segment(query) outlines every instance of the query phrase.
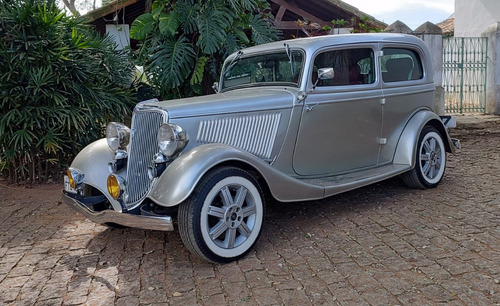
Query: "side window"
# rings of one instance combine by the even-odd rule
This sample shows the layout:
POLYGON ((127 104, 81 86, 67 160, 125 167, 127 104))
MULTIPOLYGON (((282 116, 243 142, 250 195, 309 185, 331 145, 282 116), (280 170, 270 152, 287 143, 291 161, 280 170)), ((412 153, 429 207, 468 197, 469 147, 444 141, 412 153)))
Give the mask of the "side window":
POLYGON ((323 68, 334 68, 334 78, 329 80, 319 80, 316 86, 341 86, 348 85, 371 84, 375 82, 374 57, 374 53, 372 49, 368 48, 359 48, 355 49, 348 49, 328 51, 318 54, 314 61, 314 67, 312 77, 312 83, 314 84, 317 80, 317 70, 323 68))
POLYGON ((381 59, 382 76, 384 83, 423 79, 423 74, 422 63, 418 53, 410 49, 396 48, 383 48, 383 55, 381 59))

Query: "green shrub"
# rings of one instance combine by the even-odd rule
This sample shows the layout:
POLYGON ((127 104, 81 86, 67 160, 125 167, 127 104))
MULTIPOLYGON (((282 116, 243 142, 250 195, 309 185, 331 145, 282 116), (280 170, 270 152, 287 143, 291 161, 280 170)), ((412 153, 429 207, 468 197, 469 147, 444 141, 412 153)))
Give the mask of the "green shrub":
POLYGON ((102 38, 80 19, 66 16, 52 1, 32 0, 0 1, 0 172, 15 182, 35 182, 46 181, 54 174, 58 175, 60 167, 67 163, 83 146, 101 137, 106 123, 115 120, 122 120, 130 111, 132 104, 132 95, 128 88, 131 81, 132 64, 126 52, 117 52, 111 38, 102 38))
POLYGON ((223 60, 231 53, 245 47, 269 42, 277 40, 281 33, 275 29, 271 21, 270 7, 266 0, 155 0, 152 4, 152 12, 141 15, 133 23, 130 32, 131 37, 140 41, 141 46, 137 53, 138 63, 144 66, 146 75, 157 96, 162 99, 168 99, 212 93, 212 84, 220 72, 223 60))

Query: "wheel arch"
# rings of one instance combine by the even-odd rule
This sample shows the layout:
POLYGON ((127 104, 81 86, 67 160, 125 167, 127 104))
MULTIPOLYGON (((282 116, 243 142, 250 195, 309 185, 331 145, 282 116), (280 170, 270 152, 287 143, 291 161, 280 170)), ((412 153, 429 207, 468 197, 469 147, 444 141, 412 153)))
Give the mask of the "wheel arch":
POLYGON ((393 161, 394 164, 398 164, 411 165, 411 169, 415 166, 416 160, 416 154, 418 140, 421 133, 425 126, 431 126, 437 129, 443 140, 445 146, 446 152, 454 153, 454 147, 443 123, 439 117, 434 113, 428 110, 422 110, 413 115, 406 125, 400 137, 395 153, 393 161))
POLYGON ((119 202, 112 198, 107 191, 107 179, 110 173, 109 172, 108 163, 114 159, 114 152, 109 147, 105 138, 102 138, 91 143, 79 152, 72 162, 70 167, 81 170, 85 175, 83 183, 96 189, 106 197, 116 211, 122 212, 122 208, 119 202))
POLYGON ((323 198, 325 188, 301 182, 275 169, 270 165, 257 157, 245 151, 223 144, 206 144, 194 148, 180 156, 171 163, 160 177, 153 183, 153 187, 148 196, 152 200, 160 206, 171 207, 178 205, 188 198, 203 176, 216 167, 223 166, 237 167, 247 171, 256 178, 264 192, 271 195, 275 199, 279 201, 289 201, 315 199, 323 198))

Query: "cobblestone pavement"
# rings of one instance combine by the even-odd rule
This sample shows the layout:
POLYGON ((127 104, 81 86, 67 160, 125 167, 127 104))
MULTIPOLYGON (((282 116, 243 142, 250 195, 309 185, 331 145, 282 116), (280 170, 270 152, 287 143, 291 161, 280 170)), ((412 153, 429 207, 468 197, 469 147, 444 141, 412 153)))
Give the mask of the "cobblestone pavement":
POLYGON ((271 305, 336 304, 375 305, 407 304, 500 305, 500 118, 496 117, 459 117, 459 127, 453 134, 461 139, 463 148, 459 154, 450 156, 444 181, 434 190, 410 190, 394 179, 321 201, 288 204, 274 203, 269 209, 263 233, 254 250, 241 261, 224 265, 209 264, 192 257, 184 247, 177 232, 161 232, 132 229, 116 230, 93 224, 61 203, 58 185, 38 186, 30 189, 0 185, 0 303, 19 305, 73 305, 77 304, 104 305, 170 304, 175 305, 271 305))

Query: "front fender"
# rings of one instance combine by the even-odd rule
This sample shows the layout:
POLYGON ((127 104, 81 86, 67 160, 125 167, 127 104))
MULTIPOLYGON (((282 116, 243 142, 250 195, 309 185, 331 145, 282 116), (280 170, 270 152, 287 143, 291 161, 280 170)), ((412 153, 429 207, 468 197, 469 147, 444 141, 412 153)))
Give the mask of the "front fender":
POLYGON ((418 141, 422 129, 427 125, 431 125, 437 129, 442 136, 447 152, 454 153, 454 146, 450 137, 447 132, 442 120, 433 112, 424 110, 416 113, 409 121, 405 127, 400 137, 396 150, 393 163, 396 164, 411 165, 412 169, 415 166, 418 141))
POLYGON ((266 182, 273 196, 280 201, 288 201, 316 199, 322 198, 324 194, 324 188, 320 186, 304 183, 276 170, 260 159, 249 153, 227 145, 221 144, 207 144, 196 147, 175 159, 157 180, 148 196, 152 200, 159 205, 167 207, 171 207, 179 204, 188 198, 202 177, 211 169, 223 163, 228 162, 235 161, 244 163, 259 172, 266 182))
POLYGON ((72 168, 76 168, 82 171, 85 174, 84 183, 90 185, 97 189, 105 195, 116 211, 122 211, 121 206, 119 202, 110 197, 107 191, 107 179, 109 175, 108 164, 114 157, 114 152, 109 147, 105 138, 103 138, 92 143, 87 146, 81 151, 78 154, 73 161, 71 165, 72 168))

